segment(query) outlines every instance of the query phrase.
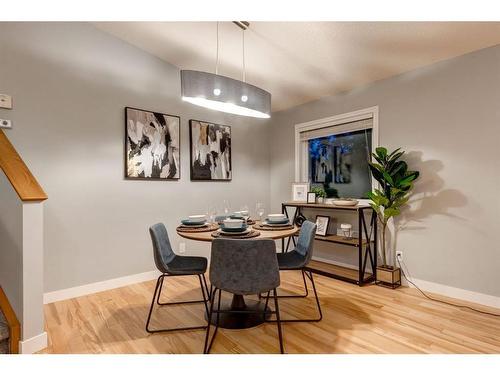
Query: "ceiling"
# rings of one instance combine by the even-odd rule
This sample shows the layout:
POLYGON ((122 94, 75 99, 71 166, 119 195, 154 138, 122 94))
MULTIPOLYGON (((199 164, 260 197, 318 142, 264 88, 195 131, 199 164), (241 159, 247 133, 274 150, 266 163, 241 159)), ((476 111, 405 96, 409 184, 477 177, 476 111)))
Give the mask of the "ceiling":
MULTIPOLYGON (((326 96, 350 90, 357 87, 443 60, 500 43, 500 23, 460 22, 250 22, 250 27, 245 33, 246 81, 271 92, 273 112, 282 110, 326 96)), ((216 51, 216 22, 97 22, 95 26, 132 44, 180 68, 214 72, 216 51)), ((219 26, 219 73, 239 80, 242 76, 242 30, 230 22, 221 22, 219 26)))

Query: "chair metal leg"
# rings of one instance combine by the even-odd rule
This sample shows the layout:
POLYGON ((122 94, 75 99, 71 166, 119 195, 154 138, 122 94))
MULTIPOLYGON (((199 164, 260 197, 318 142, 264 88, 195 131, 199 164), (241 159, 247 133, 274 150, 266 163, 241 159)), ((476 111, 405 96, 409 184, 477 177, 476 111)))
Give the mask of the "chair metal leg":
MULTIPOLYGON (((312 284, 316 302, 319 315, 319 317, 318 318, 306 319, 282 319, 281 322, 286 322, 284 323, 293 322, 317 322, 321 321, 323 316, 319 299, 315 285, 314 281, 313 274, 311 271, 302 269, 302 273, 303 271, 303 275, 307 276, 310 280, 312 284)), ((298 297, 296 296, 278 296, 277 298, 298 297)), ((307 291, 307 286, 305 278, 304 277, 304 283, 307 291)), ((267 320, 268 322, 272 322, 274 320, 267 320)))
POLYGON ((314 293, 316 301, 319 314, 319 318, 313 321, 321 321, 323 316, 319 299, 315 285, 315 284, 312 271, 309 271, 309 277, 311 281, 313 288, 314 293))
POLYGON ((216 288, 212 291, 212 300, 210 309, 210 313, 208 318, 207 335, 206 333, 205 343, 204 354, 209 354, 211 348, 216 336, 219 326, 219 320, 221 309, 220 311, 221 297, 221 290, 216 288), (209 334, 209 328, 211 324, 211 321, 213 313, 213 307, 215 303, 215 294, 218 290, 218 304, 216 312, 216 324, 213 336, 210 340, 210 342, 207 347, 208 340, 209 334))
MULTIPOLYGON (((203 300, 196 300, 182 301, 164 302, 160 302, 160 298, 164 281, 163 279, 166 277, 175 277, 175 275, 168 275, 164 274, 160 276, 162 278, 160 282, 159 291, 157 298, 157 304, 161 306, 173 305, 182 304, 186 304, 197 303, 206 302, 209 300, 205 298, 205 294, 203 294, 203 300)), ((200 275, 196 275, 200 278, 201 278, 200 275)), ((202 294, 203 292, 203 284, 202 287, 202 294)))
MULTIPOLYGON (((264 321, 265 319, 266 314, 267 316, 268 300, 269 302, 270 291, 268 291, 266 298, 266 300, 264 310, 264 321)), ((260 297, 260 294, 259 295, 260 297)))
POLYGON ((211 292, 208 287, 207 280, 206 282, 205 274, 202 274, 201 277, 202 277, 205 288, 207 295, 207 302, 209 302, 211 297, 211 292))
MULTIPOLYGON (((305 271, 302 269, 301 271, 304 285, 305 293, 306 294, 296 295, 278 295, 277 298, 303 298, 308 297, 308 287, 306 281, 305 275, 305 271)), ((259 293, 259 299, 263 298, 262 297, 261 293, 260 295, 259 293)))
POLYGON ((208 354, 208 342, 212 317, 215 297, 215 293, 216 291, 211 286, 210 292, 211 296, 209 313, 208 315, 208 319, 206 329, 206 333, 204 347, 203 352, 204 354, 208 354))
MULTIPOLYGON (((279 341, 280 349, 281 354, 284 354, 284 350, 282 332, 280 314, 277 294, 276 287, 273 291, 275 309, 277 326, 278 330, 279 341)), ((269 297, 269 292, 268 295, 269 297)))
MULTIPOLYGON (((155 303, 162 306, 169 305, 187 304, 194 303, 199 303, 204 302, 208 312, 207 301, 205 298, 205 294, 202 285, 203 300, 193 301, 184 301, 164 303, 159 302, 161 292, 163 285, 164 278, 169 275, 164 274, 160 275, 157 281, 151 303, 145 328, 148 333, 169 332, 178 331, 200 329, 204 329, 206 326, 193 326, 183 327, 164 329, 150 329, 150 323, 155 303)), ((201 277, 200 279, 200 286, 201 284, 201 277)))

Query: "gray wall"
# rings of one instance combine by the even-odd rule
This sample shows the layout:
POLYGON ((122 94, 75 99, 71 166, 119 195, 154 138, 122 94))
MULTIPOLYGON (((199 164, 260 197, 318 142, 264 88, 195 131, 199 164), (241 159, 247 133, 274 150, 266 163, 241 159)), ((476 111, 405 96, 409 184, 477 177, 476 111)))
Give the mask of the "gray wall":
MULTIPOLYGON (((140 50, 85 23, 0 23, 0 92, 13 95, 14 110, 0 110, 0 116, 12 119, 14 127, 7 135, 50 197, 45 205, 45 292, 52 291, 147 271, 154 269, 148 227, 157 222, 165 222, 175 246, 181 241, 174 230, 180 218, 193 213, 205 212, 209 203, 221 203, 226 196, 237 209, 246 202, 252 209, 259 200, 269 207, 269 188, 268 122, 224 114, 195 107, 180 100, 180 82, 178 69, 140 50), (124 181, 124 106, 132 106, 181 116, 181 181, 124 181), (189 143, 188 122, 191 118, 232 125, 233 167, 233 182, 189 182, 189 143)), ((208 245, 187 241, 187 253, 209 255, 208 245)))
POLYGON ((19 271, 22 270, 23 258, 23 207, 21 201, 2 170, 0 168, 0 274, 0 284, 6 295, 19 320, 22 320, 23 314, 23 273, 19 271))
MULTIPOLYGON (((271 127, 271 200, 273 209, 278 209, 280 202, 290 199, 291 183, 294 177, 294 124, 300 123, 373 106, 379 106, 380 144, 391 148, 402 147, 408 152, 407 159, 411 167, 421 171, 421 178, 417 183, 411 206, 398 220, 399 231, 396 236, 396 248, 404 251, 405 262, 415 278, 492 295, 500 296, 500 284, 498 275, 500 256, 498 241, 500 203, 497 196, 500 183, 500 46, 472 53, 423 68, 336 96, 323 98, 273 115, 271 127)), ((345 262, 349 257, 348 249, 329 249, 321 250, 321 256, 345 262)))

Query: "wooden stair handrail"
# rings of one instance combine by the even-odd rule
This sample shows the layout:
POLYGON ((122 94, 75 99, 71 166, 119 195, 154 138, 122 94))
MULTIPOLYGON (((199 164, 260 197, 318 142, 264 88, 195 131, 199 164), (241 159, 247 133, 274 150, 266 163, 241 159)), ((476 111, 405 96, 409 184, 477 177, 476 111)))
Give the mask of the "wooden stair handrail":
POLYGON ((46 194, 38 182, 17 152, 3 131, 0 128, 0 167, 4 172, 6 176, 22 201, 42 201, 48 198, 46 194))
POLYGON ((0 286, 0 307, 6 320, 9 327, 9 345, 11 354, 19 354, 20 329, 20 324, 2 288, 0 286))

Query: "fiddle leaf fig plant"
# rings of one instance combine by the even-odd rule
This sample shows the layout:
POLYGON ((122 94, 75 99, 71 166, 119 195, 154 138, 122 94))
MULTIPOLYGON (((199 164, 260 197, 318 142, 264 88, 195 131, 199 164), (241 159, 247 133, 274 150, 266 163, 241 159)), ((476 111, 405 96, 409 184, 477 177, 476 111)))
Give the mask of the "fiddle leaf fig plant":
MULTIPOLYGON (((382 249, 381 253, 383 266, 390 266, 387 261, 386 234, 388 222, 393 217, 398 216, 401 212, 401 208, 408 202, 414 181, 419 177, 419 172, 408 170, 408 166, 406 162, 400 159, 405 152, 399 148, 389 153, 385 147, 378 147, 372 155, 372 161, 369 161, 369 167, 373 177, 380 185, 380 189, 376 189, 366 195, 371 200, 370 205, 376 212, 381 225, 381 241, 382 249)), ((395 263, 393 258, 393 264, 395 263)))

